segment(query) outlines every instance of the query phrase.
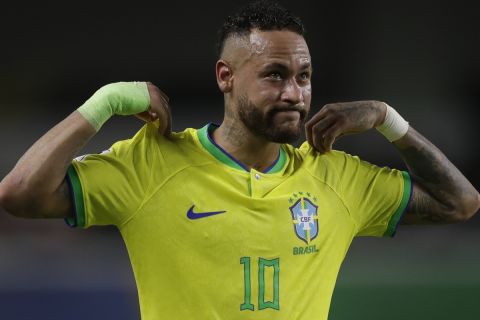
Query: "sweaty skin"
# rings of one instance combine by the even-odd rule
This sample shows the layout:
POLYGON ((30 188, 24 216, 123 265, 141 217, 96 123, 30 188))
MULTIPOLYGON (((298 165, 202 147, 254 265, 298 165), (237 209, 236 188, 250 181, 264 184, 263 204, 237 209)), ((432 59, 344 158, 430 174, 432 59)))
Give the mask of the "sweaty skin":
MULTIPOLYGON (((217 83, 225 98, 225 115, 224 120, 213 136, 217 143, 246 166, 261 171, 270 166, 278 155, 280 144, 248 128, 240 115, 243 108, 247 107, 261 118, 270 114, 272 123, 270 127, 291 137, 299 134, 302 124, 300 119, 309 112, 311 99, 311 60, 307 44, 302 36, 290 31, 253 31, 242 39, 228 40, 222 57, 216 64, 217 83)), ((43 136, 27 151, 14 168, 0 183, 0 205, 13 215, 32 218, 64 218, 72 215, 72 206, 65 180, 66 171, 73 157, 96 134, 95 129, 76 111, 43 136)), ((430 142, 411 127, 404 137, 393 143, 402 156, 414 179, 413 197, 403 222, 411 224, 432 223, 446 223, 464 221, 474 215, 480 207, 480 195, 458 169, 430 142)), ((306 136, 312 147, 322 153, 328 152, 336 138, 346 134, 363 132, 377 126, 385 117, 385 105, 378 101, 357 101, 325 105, 305 126, 306 136)), ((140 115, 143 119, 152 120, 160 118, 162 124, 160 133, 168 136, 170 129, 170 112, 167 99, 154 85, 148 84, 151 106, 149 111, 140 115)))
MULTIPOLYGON (((308 112, 310 108, 311 94, 311 59, 305 39, 296 33, 284 30, 263 32, 254 29, 248 36, 238 36, 228 39, 224 47, 224 51, 216 66, 218 86, 225 96, 225 116, 222 125, 214 133, 213 137, 218 144, 246 166, 261 171, 271 165, 278 153, 279 145, 264 136, 257 134, 247 127, 241 117, 241 108, 250 107, 249 114, 256 110, 260 114, 266 114, 273 108, 280 107, 296 106, 308 112)), ((409 169, 413 179, 413 196, 403 222, 408 224, 447 223, 463 221, 474 215, 480 206, 480 194, 453 164, 430 142, 411 127, 405 136, 394 143, 409 169)), ((345 135, 359 133, 372 129, 384 121, 386 107, 384 103, 377 101, 357 101, 353 102, 327 104, 309 120, 305 127, 306 137, 312 147, 322 153, 328 152, 337 138, 345 135)), ((299 123, 299 113, 295 111, 287 111, 274 114, 273 126, 294 132, 299 123)))
MULTIPOLYGON (((290 31, 265 31, 253 30, 249 36, 237 36, 227 39, 221 59, 217 63, 217 82, 225 97, 225 115, 222 124, 214 133, 213 137, 218 144, 247 167, 256 169, 260 171, 270 166, 275 160, 279 151, 279 144, 268 140, 266 137, 257 135, 251 132, 241 120, 239 116, 242 98, 247 98, 258 111, 264 114, 273 109, 289 108, 293 105, 297 106, 306 115, 310 109, 311 95, 311 59, 307 44, 302 36, 290 31)), ((274 126, 283 130, 298 130, 300 126, 300 117, 297 111, 286 110, 275 114, 273 118, 274 126)))

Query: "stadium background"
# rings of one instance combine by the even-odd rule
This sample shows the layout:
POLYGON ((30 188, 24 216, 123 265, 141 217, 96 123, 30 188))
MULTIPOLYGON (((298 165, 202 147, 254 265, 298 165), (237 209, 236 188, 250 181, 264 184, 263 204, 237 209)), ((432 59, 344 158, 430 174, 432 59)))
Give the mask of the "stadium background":
MULTIPOLYGON (((237 4, 246 2, 208 1, 187 3, 178 2, 134 3, 79 2, 59 4, 10 2, 2 5, 0 12, 0 178, 5 175, 30 145, 43 133, 81 104, 100 86, 109 82, 128 80, 150 80, 170 95, 175 129, 201 126, 209 121, 221 122, 222 97, 216 87, 214 74, 216 29, 237 4)), ((416 128, 435 143, 465 174, 476 187, 480 189, 477 110, 480 100, 480 15, 474 3, 407 1, 366 1, 307 1, 283 2, 304 19, 314 66, 314 84, 313 113, 328 102, 370 99, 384 100, 396 108, 416 128)), ((85 231, 68 229, 62 221, 32 221, 12 218, 0 210, 0 319, 16 320, 25 319, 138 319, 136 290, 125 247, 114 228, 93 228, 85 231)), ((334 295, 330 319, 479 319, 480 313, 477 300, 480 295, 480 216, 467 223, 453 226, 400 227, 394 239, 361 238, 355 241, 342 268, 334 295)), ((341 139, 335 146, 377 164, 405 168, 393 148, 378 134, 373 132, 341 139)), ((142 125, 137 119, 117 117, 110 121, 83 152, 101 152, 114 141, 131 136, 142 125)))

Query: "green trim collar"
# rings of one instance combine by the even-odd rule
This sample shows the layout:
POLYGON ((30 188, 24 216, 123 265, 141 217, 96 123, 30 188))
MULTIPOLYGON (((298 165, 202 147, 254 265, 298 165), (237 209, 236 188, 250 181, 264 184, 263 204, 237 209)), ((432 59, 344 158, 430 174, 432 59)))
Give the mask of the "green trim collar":
MULTIPOLYGON (((215 143, 211 136, 212 132, 219 126, 215 124, 210 123, 197 130, 197 135, 202 146, 213 156, 218 160, 224 164, 235 169, 249 172, 250 171, 247 167, 237 160, 226 151, 222 147, 215 143)), ((278 157, 275 161, 264 173, 276 173, 280 171, 284 166, 287 160, 287 156, 283 146, 281 146, 278 157)))

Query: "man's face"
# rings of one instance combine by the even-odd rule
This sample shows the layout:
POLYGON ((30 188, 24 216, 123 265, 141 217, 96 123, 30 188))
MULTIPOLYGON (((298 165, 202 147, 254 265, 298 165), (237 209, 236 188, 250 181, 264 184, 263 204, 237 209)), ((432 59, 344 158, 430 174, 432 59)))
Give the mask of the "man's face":
POLYGON ((303 130, 306 117, 310 108, 311 96, 311 60, 307 44, 302 36, 290 31, 260 31, 254 30, 249 36, 249 46, 247 50, 238 50, 244 53, 243 61, 234 72, 232 96, 238 117, 252 133, 269 141, 280 143, 291 143, 298 139, 303 130))

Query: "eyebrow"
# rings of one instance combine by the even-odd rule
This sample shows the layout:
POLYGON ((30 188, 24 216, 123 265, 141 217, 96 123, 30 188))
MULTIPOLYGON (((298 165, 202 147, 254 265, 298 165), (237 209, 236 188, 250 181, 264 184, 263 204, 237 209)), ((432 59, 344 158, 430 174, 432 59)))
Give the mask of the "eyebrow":
MULTIPOLYGON (((283 71, 287 71, 289 68, 284 64, 276 62, 272 62, 274 63, 270 63, 264 66, 262 69, 266 70, 271 69, 278 69, 283 71)), ((306 63, 302 63, 300 67, 301 70, 309 69, 310 71, 311 67, 311 63, 309 62, 304 62, 306 63)))
POLYGON ((288 69, 289 68, 285 65, 280 63, 270 63, 266 65, 261 69, 267 70, 272 69, 278 69, 283 71, 287 71, 288 69))

